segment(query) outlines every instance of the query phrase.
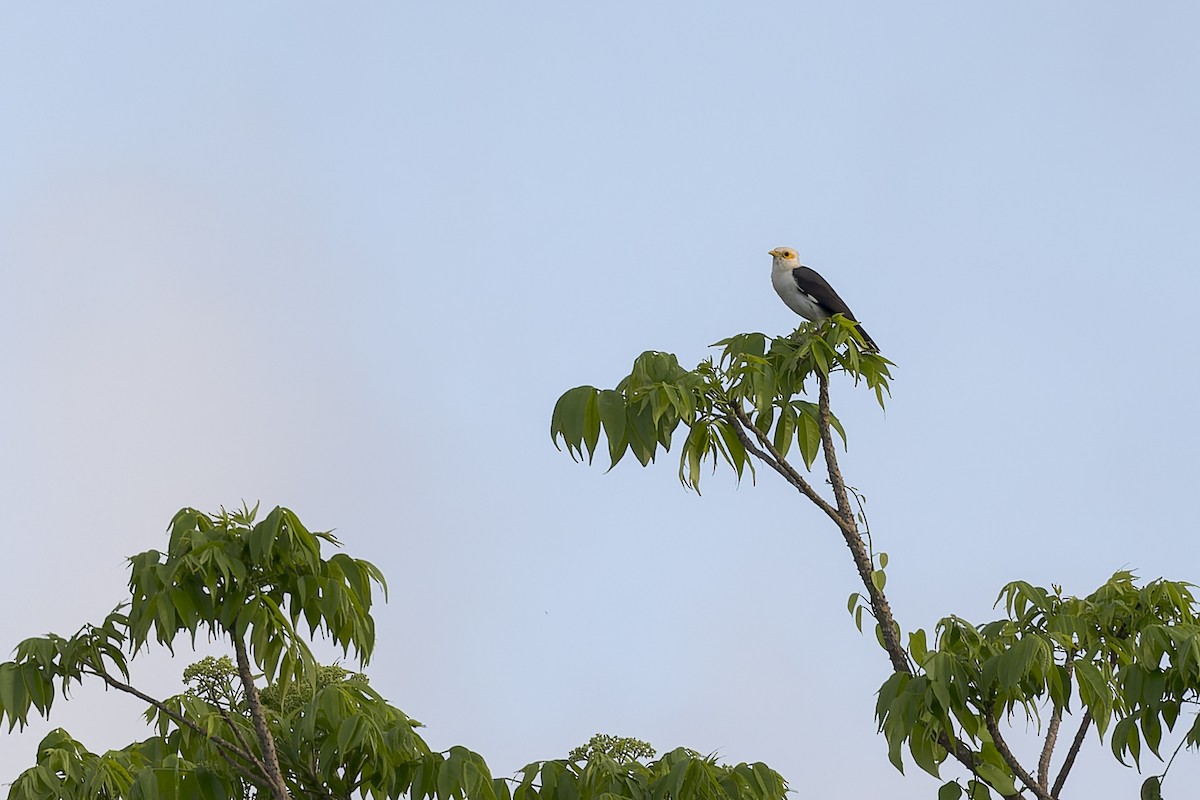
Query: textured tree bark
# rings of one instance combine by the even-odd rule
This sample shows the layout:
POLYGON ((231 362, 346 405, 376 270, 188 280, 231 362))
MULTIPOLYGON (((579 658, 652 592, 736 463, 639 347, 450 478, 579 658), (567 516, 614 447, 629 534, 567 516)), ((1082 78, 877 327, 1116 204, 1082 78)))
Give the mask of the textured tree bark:
POLYGON ((235 649, 239 673, 251 715, 252 723, 262 751, 263 761, 274 800, 291 800, 279 766, 274 740, 267 726, 258 691, 254 683, 248 656, 244 642, 231 632, 231 636, 235 649))

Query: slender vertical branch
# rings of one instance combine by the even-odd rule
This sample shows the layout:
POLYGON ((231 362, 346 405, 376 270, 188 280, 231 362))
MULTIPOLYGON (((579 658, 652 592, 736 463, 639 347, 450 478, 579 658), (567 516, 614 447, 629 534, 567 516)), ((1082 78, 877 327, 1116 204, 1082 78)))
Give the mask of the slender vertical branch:
POLYGON ((1062 709, 1057 706, 1053 710, 1043 748, 1039 759, 1037 779, 1042 786, 1048 785, 1049 779, 1049 773, 1052 754, 1057 741, 1057 736, 1061 721, 1062 709))
POLYGON ((840 469, 837 462, 832 432, 829 393, 829 379, 827 374, 817 371, 819 389, 818 404, 818 424, 828 473, 837 503, 839 514, 853 524, 853 511, 840 469))
POLYGON ((291 800, 279 766, 274 740, 268 728, 257 688, 253 681, 253 677, 245 644, 243 640, 231 631, 230 635, 235 649, 239 675, 242 681, 254 728, 262 752, 269 784, 271 788, 274 800, 291 800))
POLYGON ((994 745, 1007 765, 1026 787, 1031 791, 1041 800, 1054 800, 1053 796, 1047 791, 1044 785, 1040 783, 1021 766, 1004 739, 992 712, 989 708, 984 714, 984 718, 987 729, 992 737, 994 745))
MULTIPOLYGON (((1052 755, 1057 742, 1057 738, 1062 718, 1062 708, 1056 705, 1053 710, 1049 724, 1045 741, 1039 760, 1038 769, 1038 780, 1041 785, 1050 786, 1050 767, 1052 755)), ((1069 650, 1066 654, 1066 668, 1068 679, 1073 674, 1074 652, 1069 650)))
POLYGON ((1080 726, 1069 749, 1065 760, 1057 778, 1051 790, 1052 795, 1057 796, 1063 787, 1085 738, 1087 731, 1092 720, 1090 709, 1085 712, 1080 726))
POLYGON ((848 493, 837 462, 830 421, 831 417, 828 388, 828 376, 818 372, 819 392, 818 415, 818 425, 827 468, 837 503, 837 512, 844 539, 851 552, 861 579, 867 591, 873 613, 880 627, 881 637, 894 669, 898 672, 912 674, 905 650, 899 639, 899 629, 884 593, 875 584, 873 578, 874 566, 858 531, 848 493))

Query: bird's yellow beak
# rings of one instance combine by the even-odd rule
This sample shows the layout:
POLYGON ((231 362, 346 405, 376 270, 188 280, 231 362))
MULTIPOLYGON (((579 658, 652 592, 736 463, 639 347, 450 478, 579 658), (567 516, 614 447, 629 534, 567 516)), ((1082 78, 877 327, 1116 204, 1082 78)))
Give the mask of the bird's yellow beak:
POLYGON ((781 257, 781 253, 780 253, 779 249, 773 249, 768 252, 768 254, 773 256, 774 257, 781 257))

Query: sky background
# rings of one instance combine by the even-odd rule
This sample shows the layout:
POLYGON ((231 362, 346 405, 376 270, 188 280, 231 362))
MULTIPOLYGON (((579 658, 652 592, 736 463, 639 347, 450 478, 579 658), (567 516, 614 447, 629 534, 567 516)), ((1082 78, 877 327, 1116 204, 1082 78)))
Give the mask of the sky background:
MULTIPOLYGON (((1200 287, 1200 7, 1193 3, 462 3, 264 4, 9 6, 0 11, 0 501, 5 519, 0 645, 98 620, 125 596, 126 556, 165 544, 164 526, 181 506, 286 505, 388 574, 392 600, 380 608, 372 684, 427 727, 431 745, 473 747, 502 775, 532 760, 561 757, 599 731, 771 764, 804 796, 932 798, 939 783, 912 766, 904 777, 889 766, 872 710, 889 662, 844 611, 858 578, 837 531, 771 473, 737 487, 726 469, 704 480, 702 498, 679 487, 673 454, 644 471, 630 458, 611 473, 574 464, 548 438, 549 413, 561 392, 580 383, 612 387, 642 350, 670 350, 690 367, 733 332, 789 333, 798 321, 771 291, 769 248, 790 245, 836 286, 897 366, 887 413, 843 380, 832 391, 850 440, 842 471, 867 496, 876 546, 890 554, 888 594, 905 631, 952 613, 986 622, 1000 586, 1017 578, 1085 595, 1119 569, 1200 582, 1192 507, 1199 433, 1192 310, 1200 287)), ((39 738, 59 724, 98 751, 144 736, 140 702, 85 686, 23 733, 0 734, 0 783, 31 764, 39 738)), ((1068 786, 1070 797, 1135 797, 1140 780, 1092 736, 1068 786)), ((188 648, 174 661, 157 654, 135 662, 135 678, 162 696, 178 691, 188 648)), ((1195 753, 1181 755, 1164 789, 1200 780, 1195 753)))

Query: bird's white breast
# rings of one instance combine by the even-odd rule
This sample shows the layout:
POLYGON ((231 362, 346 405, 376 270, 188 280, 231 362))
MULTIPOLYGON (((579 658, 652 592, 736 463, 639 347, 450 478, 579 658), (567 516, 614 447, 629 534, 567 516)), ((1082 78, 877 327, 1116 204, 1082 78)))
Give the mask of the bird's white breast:
POLYGON ((788 307, 796 313, 811 321, 817 321, 830 315, 808 295, 800 290, 797 285, 790 269, 772 269, 772 283, 777 293, 788 307))

